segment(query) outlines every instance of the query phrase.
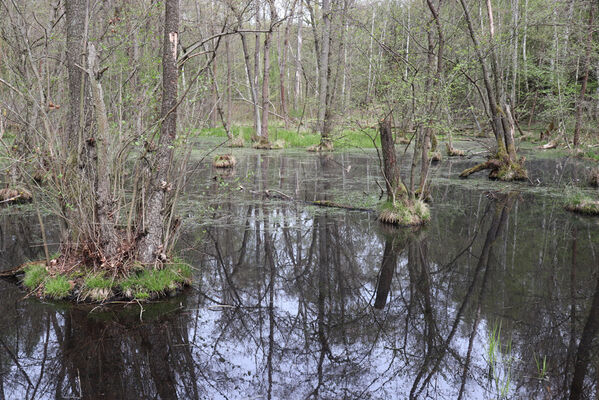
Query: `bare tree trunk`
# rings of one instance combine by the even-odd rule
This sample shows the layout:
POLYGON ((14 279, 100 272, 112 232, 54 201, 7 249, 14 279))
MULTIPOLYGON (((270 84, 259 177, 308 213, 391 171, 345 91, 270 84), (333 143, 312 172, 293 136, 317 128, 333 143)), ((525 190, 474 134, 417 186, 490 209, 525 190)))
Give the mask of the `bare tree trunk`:
POLYGON ((269 142, 268 123, 268 116, 270 100, 269 82, 270 72, 270 50, 272 39, 272 27, 276 18, 276 9, 274 4, 274 0, 269 0, 270 18, 270 23, 271 29, 265 35, 263 54, 263 70, 262 93, 262 124, 261 128, 262 134, 262 142, 269 142))
POLYGON ((177 92, 178 84, 177 51, 179 20, 179 0, 165 0, 164 38, 162 62, 163 66, 162 103, 161 112, 162 122, 159 142, 152 173, 151 186, 145 210, 145 220, 146 224, 139 248, 139 257, 141 262, 148 264, 155 262, 163 250, 164 210, 166 194, 169 190, 168 173, 173 154, 173 146, 176 135, 177 123, 177 92))
POLYGON ((299 104, 301 96, 302 59, 302 32, 303 10, 303 0, 299 0, 299 10, 297 16, 297 37, 296 60, 295 78, 294 103, 294 107, 296 110, 299 108, 299 104))
POLYGON ((231 132, 232 120, 232 66, 230 50, 230 37, 225 37, 225 46, 227 69, 227 83, 226 94, 227 110, 225 127, 228 134, 231 132))
POLYGON ((589 8, 589 16, 586 45, 584 65, 583 69, 584 73, 580 94, 576 106, 576 120, 574 134, 573 144, 576 148, 579 145, 582 120, 582 112, 583 104, 586 92, 589 75, 592 44, 592 39, 593 31, 592 27, 594 15, 594 10, 595 2, 591 2, 589 8))
POLYGON ((66 12, 67 38, 66 48, 69 94, 69 106, 67 127, 68 127, 63 145, 65 150, 69 149, 73 152, 76 148, 79 154, 82 147, 83 137, 83 130, 88 129, 91 125, 91 120, 88 116, 91 103, 84 70, 78 66, 85 66, 84 58, 85 52, 86 39, 87 0, 70 0, 65 3, 66 12), (77 146, 72 146, 75 142, 77 146))
POLYGON ((279 64, 279 75, 280 91, 281 115, 284 119, 285 129, 289 129, 289 120, 287 102, 287 93, 285 79, 285 70, 287 67, 287 63, 289 43, 290 28, 297 0, 295 0, 289 8, 289 14, 287 15, 288 21, 285 28, 282 47, 279 52, 280 61, 279 64))
POLYGON ((400 198, 405 197, 406 191, 405 187, 402 182, 400 172, 400 165, 397 160, 391 127, 391 123, 389 119, 385 119, 379 123, 379 129, 381 140, 381 150, 383 158, 383 172, 386 185, 387 197, 387 201, 388 201, 394 204, 401 199, 400 198))
MULTIPOLYGON (((258 100, 258 95, 257 97, 259 83, 260 65, 260 33, 256 32, 255 35, 254 63, 254 80, 253 85, 255 89, 256 93, 256 97, 254 105, 255 112, 254 127, 256 135, 259 137, 263 136, 260 114, 258 100)), ((255 11, 256 31, 261 30, 261 21, 260 14, 261 10, 259 1, 256 1, 255 11)))
POLYGON ((109 260, 113 258, 117 253, 118 239, 114 221, 114 203, 111 191, 110 178, 112 173, 111 168, 112 163, 109 156, 109 145, 110 137, 107 113, 103 97, 103 90, 99 80, 97 69, 97 55, 94 45, 90 43, 88 46, 89 50, 88 55, 88 73, 91 84, 93 98, 97 125, 97 133, 95 143, 97 157, 96 162, 96 173, 97 189, 95 195, 95 207, 98 220, 100 247, 104 257, 109 260))
POLYGON ((327 107, 327 96, 329 72, 330 34, 331 26, 331 0, 323 0, 323 17, 322 38, 320 60, 319 93, 319 97, 318 122, 321 135, 321 143, 325 143, 329 142, 329 133, 325 129, 325 115, 327 107))
POLYGON ((244 56, 245 68, 247 78, 254 110, 254 125, 255 133, 259 138, 261 135, 260 112, 260 108, 258 102, 258 97, 256 81, 252 75, 250 64, 250 57, 246 38, 244 33, 240 33, 241 40, 242 44, 242 48, 244 56))

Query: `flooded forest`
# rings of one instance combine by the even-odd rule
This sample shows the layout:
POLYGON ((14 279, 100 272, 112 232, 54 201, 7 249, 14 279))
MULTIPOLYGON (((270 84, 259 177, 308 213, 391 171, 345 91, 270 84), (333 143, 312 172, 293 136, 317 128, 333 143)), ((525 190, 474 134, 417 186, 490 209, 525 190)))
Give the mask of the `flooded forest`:
POLYGON ((599 3, 591 0, 73 0, 0 0, 0 399, 597 399, 599 390, 599 3))

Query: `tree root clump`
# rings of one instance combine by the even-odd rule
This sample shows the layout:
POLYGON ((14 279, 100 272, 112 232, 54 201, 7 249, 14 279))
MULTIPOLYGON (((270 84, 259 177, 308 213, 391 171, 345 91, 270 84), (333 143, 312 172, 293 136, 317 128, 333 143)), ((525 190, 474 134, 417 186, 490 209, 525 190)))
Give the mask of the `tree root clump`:
POLYGON ((284 142, 280 141, 271 142, 262 138, 260 138, 260 140, 256 143, 253 146, 254 149, 271 150, 280 149, 284 148, 284 142))
POLYGON ((235 158, 232 154, 221 154, 223 155, 218 155, 214 157, 213 164, 212 164, 214 168, 233 168, 236 164, 237 162, 235 158))
POLYGON ((330 152, 334 151, 333 143, 329 140, 323 140, 317 145, 309 146, 307 149, 308 152, 319 152, 317 153, 324 152, 330 152))
POLYGON ((418 226, 424 224, 430 220, 430 211, 427 205, 422 200, 416 200, 411 203, 407 202, 395 202, 395 204, 389 201, 384 203, 381 207, 379 212, 378 219, 382 223, 400 226, 418 226))
POLYGON ((510 160, 506 157, 496 157, 490 159, 483 163, 474 166, 465 170, 460 174, 460 178, 466 178, 472 174, 484 170, 490 170, 489 177, 490 179, 504 181, 520 181, 528 179, 527 171, 524 167, 525 157, 522 158, 516 162, 510 160))
POLYGON ((177 258, 165 263, 161 269, 147 269, 138 263, 133 265, 126 274, 114 274, 108 271, 97 268, 83 268, 79 265, 72 268, 67 268, 59 262, 60 258, 47 265, 43 262, 32 262, 24 265, 14 273, 22 287, 40 299, 59 300, 66 300, 78 303, 102 303, 114 301, 141 301, 154 300, 162 297, 175 295, 191 284, 192 274, 191 266, 177 258))
POLYGON ((450 157, 461 157, 465 156, 465 152, 462 150, 461 150, 454 148, 447 143, 446 142, 447 156, 450 157))
POLYGON ((17 189, 9 188, 0 189, 0 204, 20 204, 27 203, 32 201, 32 194, 24 188, 15 188, 17 189))
POLYGON ((239 137, 233 138, 228 145, 228 147, 233 148, 241 148, 245 146, 244 140, 240 135, 239 137))

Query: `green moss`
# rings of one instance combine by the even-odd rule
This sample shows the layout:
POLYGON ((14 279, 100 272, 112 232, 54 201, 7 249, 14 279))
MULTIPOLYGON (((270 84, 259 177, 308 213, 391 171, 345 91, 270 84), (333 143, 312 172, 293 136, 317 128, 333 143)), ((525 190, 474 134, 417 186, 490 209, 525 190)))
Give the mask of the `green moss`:
POLYGON ((67 297, 71 289, 71 284, 65 276, 59 275, 57 276, 46 279, 44 287, 44 294, 49 297, 55 299, 61 299, 67 297))
POLYGON ((31 263, 24 268, 25 274, 23 281, 24 286, 31 290, 34 290, 42 284, 48 275, 45 265, 42 263, 31 263))

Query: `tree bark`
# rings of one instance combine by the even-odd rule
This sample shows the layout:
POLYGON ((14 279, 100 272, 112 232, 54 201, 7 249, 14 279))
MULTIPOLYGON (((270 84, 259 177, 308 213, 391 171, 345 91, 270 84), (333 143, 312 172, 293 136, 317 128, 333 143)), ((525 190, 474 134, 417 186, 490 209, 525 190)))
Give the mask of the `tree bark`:
POLYGON ((589 4, 589 16, 586 43, 584 65, 583 69, 584 73, 582 84, 576 107, 576 119, 574 132, 573 145, 577 147, 580 141, 580 133, 582 122, 582 112, 583 104, 586 92, 589 75, 591 51, 592 47, 592 41, 593 29, 592 27, 594 15, 595 2, 594 1, 589 4))
POLYGON ((325 120, 327 108, 327 98, 329 71, 329 58, 331 22, 331 4, 330 0, 323 0, 323 19, 322 36, 320 60, 319 93, 319 97, 318 122, 321 135, 321 143, 329 142, 329 133, 325 127, 327 122, 325 120))
POLYGON ((381 150, 383 158, 383 172, 386 186, 387 196, 387 201, 394 203, 405 194, 405 188, 401 180, 400 169, 400 165, 397 160, 391 126, 389 118, 379 122, 379 129, 381 140, 381 150))
POLYGON ((139 248, 139 255, 140 261, 147 264, 155 262, 158 256, 162 252, 164 223, 164 206, 166 194, 169 189, 168 178, 169 169, 173 154, 173 145, 176 137, 177 121, 177 93, 178 83, 177 50, 179 23, 179 0, 165 0, 165 8, 163 50, 162 61, 163 65, 161 114, 162 122, 159 143, 155 159, 154 168, 152 175, 150 192, 145 206, 146 224, 139 248))

